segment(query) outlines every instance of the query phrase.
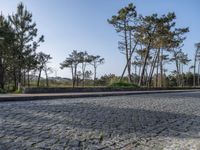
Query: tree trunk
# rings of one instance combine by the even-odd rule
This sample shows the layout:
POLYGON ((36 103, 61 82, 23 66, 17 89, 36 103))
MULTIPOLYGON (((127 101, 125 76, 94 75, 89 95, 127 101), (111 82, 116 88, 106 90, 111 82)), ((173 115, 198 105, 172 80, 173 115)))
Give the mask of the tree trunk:
MULTIPOLYGON (((138 74, 140 78, 141 74, 142 64, 139 64, 139 71, 138 74)), ((138 82, 139 84, 139 81, 138 82)))
POLYGON ((196 86, 196 74, 195 76, 196 72, 196 66, 197 56, 197 52, 198 48, 195 53, 194 65, 194 69, 193 82, 193 86, 196 86))
POLYGON ((21 85, 22 75, 21 68, 20 66, 20 69, 18 71, 18 85, 22 86, 21 85))
POLYGON ((49 87, 49 83, 48 76, 46 68, 45 70, 46 82, 46 86, 49 87))
POLYGON ((75 83, 76 81, 75 76, 73 76, 72 83, 72 87, 74 88, 75 87, 75 83))
POLYGON ((86 64, 82 63, 82 87, 84 87, 85 81, 85 65, 86 64))
POLYGON ((12 66, 12 71, 14 72, 12 72, 14 84, 13 88, 14 92, 17 88, 17 73, 16 75, 17 71, 16 65, 18 65, 16 61, 16 52, 13 48, 12 55, 12 61, 13 59, 12 66))
POLYGON ((72 87, 74 88, 75 83, 74 82, 74 70, 73 66, 71 66, 71 70, 72 78, 72 87))
POLYGON ((152 33, 153 34, 149 34, 149 39, 150 37, 148 44, 146 53, 143 66, 142 69, 141 78, 140 76, 139 85, 140 87, 142 84, 143 79, 145 71, 146 63, 147 65, 147 59, 148 59, 151 47, 152 37, 151 37, 154 33, 156 29, 155 27, 152 33))
POLYGON ((127 35, 126 22, 124 24, 124 30, 125 28, 124 33, 124 38, 125 42, 124 40, 125 44, 125 50, 126 60, 128 71, 128 81, 130 84, 131 80, 130 69, 129 65, 130 67, 129 62, 129 53, 128 42, 127 35))
POLYGON ((184 71, 183 70, 184 70, 183 66, 184 68, 184 64, 182 63, 182 86, 184 86, 184 71))
POLYGON ((144 62, 142 69, 142 70, 139 82, 139 86, 143 85, 142 84, 142 83, 144 76, 146 66, 148 57, 149 57, 150 47, 151 39, 150 39, 147 49, 145 57, 144 62))
POLYGON ((26 85, 26 73, 24 69, 24 77, 23 75, 24 79, 23 78, 24 82, 25 83, 23 83, 25 87, 26 85))
POLYGON ((39 72, 37 84, 37 87, 39 87, 40 83, 40 81, 42 69, 40 69, 39 72))
POLYGON ((161 49, 160 62, 160 87, 163 87, 163 49, 161 49))
POLYGON ((200 61, 198 64, 198 87, 200 84, 200 74, 199 76, 200 72, 200 61))
POLYGON ((157 62, 157 66, 155 67, 157 67, 156 72, 156 87, 158 87, 158 82, 159 78, 158 80, 159 76, 159 66, 160 56, 159 58, 160 54, 160 52, 159 50, 157 62))
POLYGON ((123 78, 128 65, 128 62, 132 61, 131 60, 131 58, 136 48, 138 42, 136 42, 133 49, 132 48, 131 54, 128 60, 129 61, 127 61, 122 74, 120 78, 120 82, 123 78))
POLYGON ((30 87, 30 77, 29 70, 27 76, 28 87, 30 87))
POLYGON ((96 72, 97 68, 98 67, 94 66, 94 87, 96 84, 96 72))
POLYGON ((175 60, 176 64, 176 70, 177 82, 177 86, 181 85, 180 84, 180 78, 179 65, 178 59, 175 60))
POLYGON ((154 58, 153 63, 151 68, 149 77, 148 81, 148 85, 150 88, 151 84, 153 75, 156 63, 159 56, 160 50, 159 48, 154 58))
POLYGON ((75 87, 75 85, 77 81, 76 82, 77 74, 77 65, 75 65, 74 72, 73 83, 73 87, 75 87))
POLYGON ((14 84, 13 90, 15 91, 17 88, 17 81, 16 68, 14 66, 13 72, 14 84))
POLYGON ((137 83, 137 64, 135 64, 135 77, 134 82, 137 83))
POLYGON ((128 64, 128 75, 129 83, 133 82, 132 81, 131 70, 131 63, 132 53, 131 55, 132 48, 132 44, 131 35, 131 31, 129 31, 129 49, 127 62, 128 64), (129 59, 130 59, 130 60, 129 61, 129 59))
POLYGON ((0 56, 0 88, 3 89, 4 89, 4 68, 2 59, 0 56))
POLYGON ((76 79, 76 85, 78 88, 79 84, 79 79, 77 74, 76 79))
POLYGON ((145 69, 145 75, 144 82, 146 85, 147 87, 148 85, 148 81, 147 83, 148 79, 148 64, 145 69))
MULTIPOLYGON (((23 43, 21 40, 20 52, 18 58, 19 63, 18 66, 19 64, 18 73, 18 90, 19 88, 19 84, 21 86, 22 80, 22 59, 21 54, 23 50, 23 46, 22 43, 23 43)), ((21 88, 21 87, 20 87, 20 88, 21 88)))
POLYGON ((3 89, 4 89, 4 83, 5 85, 4 80, 4 70, 1 65, 0 70, 0 88, 3 89))

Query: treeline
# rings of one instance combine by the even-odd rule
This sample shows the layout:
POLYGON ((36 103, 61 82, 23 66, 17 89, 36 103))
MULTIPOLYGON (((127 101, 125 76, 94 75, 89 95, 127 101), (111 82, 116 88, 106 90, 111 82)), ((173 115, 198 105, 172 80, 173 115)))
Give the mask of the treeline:
MULTIPOLYGON (((129 79, 128 80, 128 76, 125 76, 121 79, 121 77, 114 74, 106 74, 100 77, 96 80, 96 85, 99 86, 112 86, 116 84, 117 82, 117 85, 121 85, 122 87, 126 86, 131 87, 138 87, 137 84, 133 84, 138 82, 133 81, 133 83, 132 84, 128 84, 124 85, 124 83, 128 83, 129 79), (120 78, 121 80, 120 82, 120 78)), ((163 87, 177 87, 177 80, 176 73, 172 73, 168 75, 164 75, 164 78, 163 87)), ((188 72, 186 73, 181 74, 181 78, 182 84, 184 87, 188 87, 193 86, 193 74, 192 72, 188 72)), ((158 87, 156 85, 156 82, 159 86, 161 81, 159 77, 158 81, 157 82, 153 77, 152 87, 158 87)), ((132 73, 132 77, 135 81, 135 79, 138 81, 140 77, 133 74, 132 73)), ((198 76, 196 73, 196 77, 195 75, 197 85, 199 85, 200 81, 198 76)), ((142 87, 146 87, 148 86, 144 86, 142 87)), ((192 69, 190 70, 192 71, 192 69)))
POLYGON ((85 85, 85 79, 90 79, 93 74, 93 83, 94 87, 96 85, 97 75, 97 67, 102 64, 104 64, 105 60, 105 59, 98 55, 92 55, 88 54, 85 50, 84 52, 80 51, 74 50, 65 60, 64 62, 59 65, 61 65, 61 69, 68 68, 72 69, 71 70, 72 82, 72 86, 74 87, 76 86, 74 85, 79 86, 80 83, 82 83, 82 87, 86 86, 85 85), (93 70, 93 71, 87 69, 88 65, 92 66, 93 70))
POLYGON ((6 84, 10 89, 10 85, 14 91, 19 87, 24 86, 30 86, 30 73, 38 72, 38 78, 37 85, 39 86, 40 82, 41 72, 45 71, 46 76, 49 69, 46 64, 51 58, 51 56, 42 52, 37 53, 36 51, 40 44, 44 42, 44 35, 38 36, 38 29, 36 28, 36 24, 32 19, 32 14, 26 9, 21 2, 17 7, 17 11, 14 13, 5 17, 2 13, 0 16, 0 89, 4 89, 6 84))
MULTIPOLYGON (((181 28, 176 26, 176 15, 172 12, 162 15, 154 14, 147 16, 140 15, 136 10, 136 8, 132 3, 127 6, 119 10, 116 14, 106 21, 113 26, 120 37, 120 41, 118 43, 118 47, 121 53, 125 56, 126 62, 121 76, 117 76, 113 74, 105 75, 97 79, 97 72, 98 66, 104 64, 105 59, 98 55, 92 55, 85 51, 81 51, 73 50, 68 56, 60 65, 60 69, 69 68, 71 71, 71 79, 68 80, 73 87, 78 86, 91 86, 108 86, 115 82, 126 82, 132 85, 150 87, 187 86, 192 86, 200 85, 200 43, 196 44, 196 50, 194 58, 194 65, 188 67, 187 73, 184 68, 191 61, 183 50, 184 42, 189 31, 189 27, 181 28), (175 70, 171 71, 168 70, 169 64, 175 66, 175 70)), ((6 89, 16 90, 23 86, 31 86, 31 79, 36 86, 44 86, 44 79, 41 80, 42 73, 44 71, 46 87, 51 83, 57 84, 53 80, 49 81, 48 74, 54 70, 46 65, 52 57, 48 54, 41 52, 37 52, 38 47, 44 42, 44 35, 38 35, 38 30, 35 23, 32 19, 32 15, 21 2, 17 7, 16 12, 8 16, 0 15, 0 89, 6 89)))
POLYGON ((175 76, 176 86, 182 86, 185 84, 184 81, 185 76, 184 71, 184 66, 188 64, 191 60, 189 59, 187 54, 182 50, 186 36, 185 34, 189 32, 189 27, 181 28, 177 27, 176 22, 176 17, 175 13, 171 12, 167 14, 162 15, 154 14, 148 16, 138 15, 136 8, 132 3, 127 6, 119 10, 117 14, 108 19, 108 23, 112 25, 120 36, 121 39, 118 44, 120 52, 125 55, 126 63, 122 74, 120 80, 122 80, 124 76, 125 72, 128 72, 128 82, 137 84, 140 86, 148 86, 163 87, 166 81, 169 74, 174 77, 175 76), (173 63, 176 68, 173 72, 169 73, 166 66, 173 63))

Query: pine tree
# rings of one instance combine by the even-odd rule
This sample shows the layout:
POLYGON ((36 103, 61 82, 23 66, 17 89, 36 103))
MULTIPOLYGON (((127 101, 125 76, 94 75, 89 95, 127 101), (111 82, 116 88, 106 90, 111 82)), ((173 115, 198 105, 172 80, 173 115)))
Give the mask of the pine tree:
POLYGON ((29 58, 29 56, 33 54, 39 45, 40 42, 44 42, 44 36, 39 37, 39 39, 35 40, 35 39, 37 36, 38 29, 36 27, 36 22, 35 24, 32 20, 32 14, 27 10, 23 4, 24 3, 19 3, 17 7, 17 11, 16 13, 9 16, 9 21, 10 21, 15 33, 15 37, 17 41, 15 43, 15 48, 14 57, 16 60, 14 68, 14 71, 17 75, 17 79, 19 84, 21 85, 22 83, 22 74, 26 72, 27 68, 26 63, 29 58))

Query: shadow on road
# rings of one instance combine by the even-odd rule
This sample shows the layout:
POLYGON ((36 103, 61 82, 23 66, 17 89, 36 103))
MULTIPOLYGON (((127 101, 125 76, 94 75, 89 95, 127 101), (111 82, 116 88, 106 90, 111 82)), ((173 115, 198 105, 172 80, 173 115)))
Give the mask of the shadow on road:
POLYGON ((74 104, 60 105, 40 105, 24 108, 22 107, 17 109, 17 111, 10 110, 9 114, 5 115, 2 109, 1 111, 0 118, 3 122, 0 126, 1 132, 17 136, 22 135, 27 133, 27 136, 36 134, 34 128, 38 126, 45 128, 51 126, 51 127, 56 126, 68 127, 73 128, 95 130, 100 131, 108 134, 108 136, 122 135, 134 133, 138 134, 141 136, 148 136, 155 135, 168 137, 189 138, 194 138, 199 136, 200 128, 200 116, 166 112, 160 112, 156 111, 139 109, 127 108, 123 108, 103 107, 99 105, 95 105, 86 103, 72 103, 74 104), (20 128, 13 128, 17 124, 20 128), (19 123, 27 125, 25 126, 19 126, 21 124, 19 123), (9 124, 9 118, 13 118, 12 119, 9 124), (7 129, 4 132, 3 129, 7 129), (13 132, 9 132, 10 129, 13 132), (26 132, 27 129, 30 132, 26 132), (188 132, 190 134, 185 134, 188 132), (7 121, 6 123, 3 121, 7 121))

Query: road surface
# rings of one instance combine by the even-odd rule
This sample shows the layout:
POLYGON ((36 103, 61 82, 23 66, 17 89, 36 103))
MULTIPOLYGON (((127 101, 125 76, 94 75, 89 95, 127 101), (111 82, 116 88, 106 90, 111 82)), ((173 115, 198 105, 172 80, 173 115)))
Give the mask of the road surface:
POLYGON ((84 149, 91 150, 103 150, 122 149, 126 150, 133 149, 196 149, 200 149, 200 92, 187 92, 183 93, 174 93, 148 94, 121 96, 103 97, 80 98, 33 101, 9 102, 0 102, 0 150, 21 150, 25 149, 32 150, 80 150, 84 149))

